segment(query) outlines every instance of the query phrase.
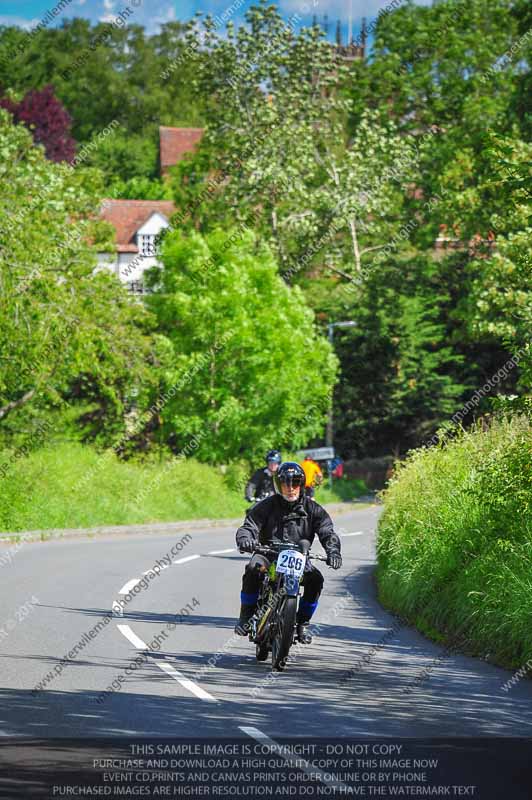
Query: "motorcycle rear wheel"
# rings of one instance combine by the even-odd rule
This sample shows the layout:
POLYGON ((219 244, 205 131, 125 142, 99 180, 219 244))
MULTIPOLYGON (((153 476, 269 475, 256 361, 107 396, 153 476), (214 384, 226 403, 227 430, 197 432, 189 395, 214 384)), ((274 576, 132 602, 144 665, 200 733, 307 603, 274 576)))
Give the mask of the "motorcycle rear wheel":
POLYGON ((285 597, 277 615, 276 628, 272 641, 272 668, 278 671, 282 671, 285 667, 290 648, 293 642, 297 608, 297 597, 285 597))

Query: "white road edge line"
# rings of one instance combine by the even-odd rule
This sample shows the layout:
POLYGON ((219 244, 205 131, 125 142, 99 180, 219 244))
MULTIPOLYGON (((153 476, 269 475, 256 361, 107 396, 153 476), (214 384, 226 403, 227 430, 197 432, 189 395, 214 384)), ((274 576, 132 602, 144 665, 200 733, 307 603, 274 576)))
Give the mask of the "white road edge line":
POLYGON ((128 594, 129 591, 141 581, 141 578, 136 578, 129 581, 119 590, 118 594, 119 594, 123 595, 128 594))
POLYGON ((214 697, 192 681, 188 679, 181 673, 176 670, 168 663, 161 661, 157 661, 156 663, 158 667, 164 671, 175 680, 183 687, 202 700, 212 702, 219 702, 217 698, 214 697))
POLYGON ((311 764, 300 756, 295 756, 283 753, 283 746, 279 744, 258 729, 253 727, 239 726, 239 729, 252 738, 259 742, 268 744, 272 749, 276 750, 278 755, 286 760, 290 767, 300 769, 305 773, 318 776, 324 783, 333 787, 343 789, 347 792, 349 788, 346 784, 331 778, 328 774, 316 767, 311 766, 311 764))
POLYGON ((128 625, 121 624, 117 624, 118 629, 130 642, 136 648, 142 650, 147 650, 148 648, 147 644, 136 635, 128 625))
POLYGON ((183 563, 200 558, 201 556, 197 554, 193 555, 176 560, 173 561, 174 564, 179 564, 183 563))
POLYGON ((341 537, 346 537, 353 536, 364 535, 365 532, 363 531, 358 531, 356 532, 352 532, 340 534, 341 537))
POLYGON ((231 548, 229 549, 213 551, 208 552, 207 555, 214 555, 223 554, 227 553, 234 552, 236 548, 231 548))

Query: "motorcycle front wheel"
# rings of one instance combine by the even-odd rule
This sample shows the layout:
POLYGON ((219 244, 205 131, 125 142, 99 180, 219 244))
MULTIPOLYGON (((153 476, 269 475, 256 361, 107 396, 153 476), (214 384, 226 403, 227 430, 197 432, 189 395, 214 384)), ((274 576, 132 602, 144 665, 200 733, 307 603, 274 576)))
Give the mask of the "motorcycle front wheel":
POLYGON ((256 660, 260 662, 267 660, 269 652, 268 643, 261 643, 256 645, 256 660))
POLYGON ((284 669, 289 651, 293 641, 297 609, 297 597, 285 597, 285 598, 277 614, 277 618, 275 628, 275 632, 272 641, 272 669, 280 671, 284 669))

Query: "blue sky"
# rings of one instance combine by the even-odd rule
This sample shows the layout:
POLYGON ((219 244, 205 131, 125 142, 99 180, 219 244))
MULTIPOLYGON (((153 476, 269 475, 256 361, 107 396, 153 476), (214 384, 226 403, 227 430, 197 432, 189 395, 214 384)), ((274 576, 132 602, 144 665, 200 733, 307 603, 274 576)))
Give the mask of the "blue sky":
MULTIPOLYGON (((143 25, 151 32, 155 32, 163 21, 190 19, 198 11, 220 15, 234 4, 238 10, 232 17, 237 25, 248 6, 253 4, 256 0, 72 0, 62 15, 57 17, 55 24, 60 25, 61 19, 77 16, 88 18, 93 22, 102 21, 111 21, 123 9, 129 5, 134 12, 134 17, 130 15, 127 21, 135 21, 143 25)), ((382 10, 389 6, 391 0, 278 0, 279 9, 286 18, 297 13, 305 24, 310 24, 314 13, 321 20, 326 13, 329 17, 330 29, 330 37, 334 35, 337 19, 342 19, 345 37, 347 31, 347 24, 350 2, 352 6, 354 36, 358 34, 362 17, 366 17, 369 23, 382 10)), ((0 0, 0 24, 16 24, 30 29, 44 17, 47 11, 55 7, 59 0, 0 0)), ((417 0, 420 4, 429 5, 432 0, 417 0)))

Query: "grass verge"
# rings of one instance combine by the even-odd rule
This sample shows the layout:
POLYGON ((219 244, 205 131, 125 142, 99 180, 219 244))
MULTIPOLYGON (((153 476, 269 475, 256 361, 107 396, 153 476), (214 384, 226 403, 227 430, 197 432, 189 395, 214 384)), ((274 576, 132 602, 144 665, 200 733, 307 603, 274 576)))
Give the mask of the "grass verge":
POLYGON ((532 447, 532 425, 525 416, 509 420, 494 420, 487 430, 479 426, 448 441, 443 446, 414 451, 397 470, 384 496, 385 508, 379 524, 377 581, 381 603, 415 624, 426 635, 508 667, 519 666, 532 657, 532 447))
MULTIPOLYGON (((77 443, 67 443, 40 449, 15 462, 6 476, 0 479, 1 498, 0 507, 0 532, 11 532, 151 523, 198 519, 226 519, 242 516, 249 505, 220 469, 193 460, 141 461, 120 462, 111 451, 100 452, 77 443)), ((363 483, 347 481, 335 491, 323 488, 318 491, 317 502, 338 502, 364 493, 363 483)), ((5 460, 0 452, 0 463, 5 460)))

